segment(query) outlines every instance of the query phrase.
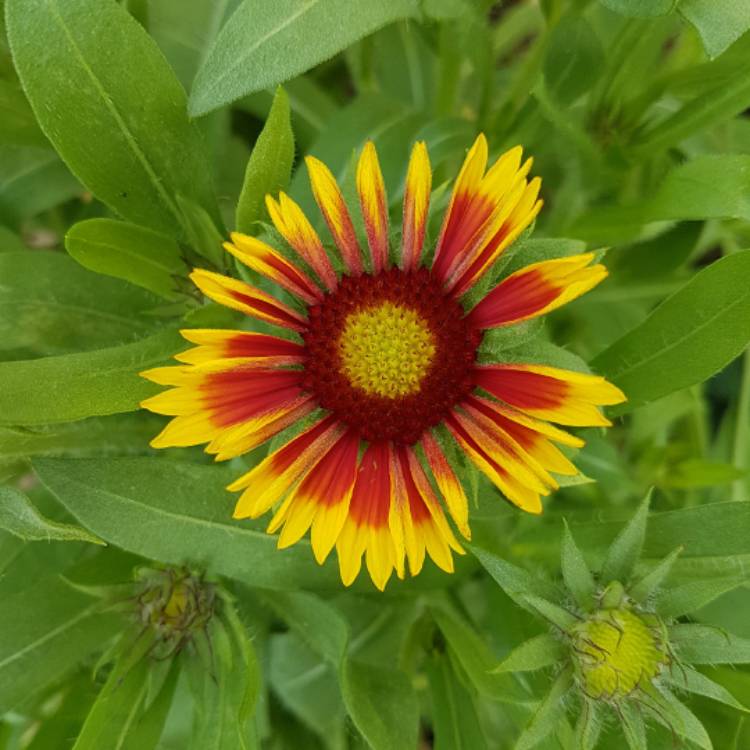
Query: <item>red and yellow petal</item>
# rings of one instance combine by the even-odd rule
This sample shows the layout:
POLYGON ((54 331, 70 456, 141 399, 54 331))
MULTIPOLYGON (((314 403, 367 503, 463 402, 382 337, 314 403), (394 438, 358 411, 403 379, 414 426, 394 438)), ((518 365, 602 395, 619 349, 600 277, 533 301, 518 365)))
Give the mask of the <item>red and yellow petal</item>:
POLYGON ((397 536, 392 533, 393 515, 392 504, 391 445, 383 442, 369 445, 362 457, 351 497, 348 514, 336 544, 341 577, 344 585, 350 585, 360 572, 363 554, 365 555, 368 571, 376 587, 383 590, 393 571, 403 577, 403 552, 397 545, 397 536))
POLYGON ((532 264, 512 274, 505 279, 474 307, 468 317, 471 324, 480 329, 488 329, 520 322, 549 312, 584 294, 607 277, 607 269, 601 264, 589 265, 595 256, 592 252, 532 264))
POLYGON ((462 262, 450 276, 447 287, 453 291, 454 296, 459 297, 465 293, 480 279, 502 254, 535 219, 543 204, 538 198, 541 182, 540 178, 534 178, 527 184, 524 177, 508 196, 507 207, 513 207, 506 215, 500 214, 492 227, 489 238, 479 243, 478 250, 466 255, 471 260, 462 262))
POLYGON ((471 539, 471 534, 468 519, 468 501, 462 486, 455 474, 448 460, 436 440, 430 433, 426 431, 420 440, 428 465, 453 520, 462 535, 467 539, 471 539))
POLYGON ((422 141, 415 143, 412 150, 406 178, 404 195, 402 235, 401 268, 406 271, 414 270, 419 266, 424 242, 430 200, 432 180, 432 173, 426 144, 422 141))
POLYGON ((334 176, 325 164, 314 157, 309 156, 305 159, 314 196, 327 224, 349 273, 353 275, 360 275, 363 271, 361 250, 358 243, 350 215, 342 194, 334 176))
POLYGON ((484 473, 513 504, 527 512, 538 514, 542 512, 540 496, 549 494, 547 487, 510 451, 508 446, 497 440, 495 436, 487 432, 483 428, 464 416, 455 412, 446 418, 446 425, 453 436, 472 462, 484 473))
POLYGON ((279 548, 285 548, 299 541, 312 525, 311 541, 316 560, 322 564, 332 549, 346 520, 350 499, 356 478, 359 438, 355 432, 347 431, 310 470, 280 507, 268 527, 268 532, 273 533, 283 526, 278 542, 279 548))
POLYGON ((356 175, 356 182, 360 205, 372 258, 372 268, 375 273, 379 272, 388 266, 388 207, 384 182, 375 147, 372 141, 368 141, 363 148, 358 163, 356 175))
POLYGON ((456 258, 465 250, 467 243, 492 215, 494 205, 490 197, 482 193, 480 188, 487 162, 488 148, 485 136, 480 134, 469 151, 456 180, 450 202, 445 215, 440 235, 436 247, 432 270, 440 279, 445 279, 456 258))
POLYGON ((303 396, 301 387, 302 371, 267 370, 243 367, 219 362, 200 366, 172 367, 157 368, 141 373, 143 377, 159 384, 176 386, 142 402, 141 406, 153 412, 175 417, 151 443, 153 447, 181 447, 214 441, 224 432, 241 424, 243 430, 259 430, 272 424, 288 409, 298 407, 303 396))
POLYGON ((234 518, 256 518, 266 512, 286 494, 293 484, 324 456, 329 448, 343 432, 342 427, 333 417, 329 416, 320 420, 307 430, 267 457, 252 469, 229 485, 227 489, 231 491, 245 490, 236 503, 234 518))
POLYGON ((337 287, 337 277, 331 261, 322 244, 319 237, 302 210, 292 199, 282 192, 277 202, 270 195, 266 196, 266 205, 270 216, 277 230, 297 253, 313 270, 327 290, 332 291, 337 287))
POLYGON ((578 426, 607 426, 611 424, 599 410, 598 406, 618 404, 625 400, 624 393, 600 376, 540 365, 524 364, 509 365, 488 365, 477 367, 475 371, 477 386, 504 402, 532 416, 565 425, 578 426))
POLYGON ((291 263, 278 252, 265 243, 254 237, 234 232, 230 234, 231 242, 224 243, 224 248, 248 267, 275 282, 280 286, 309 304, 313 304, 321 301, 323 297, 321 291, 309 277, 300 269, 291 263))
POLYGON ((245 283, 245 282, 202 269, 196 269, 190 274, 190 278, 205 295, 222 305, 235 309, 257 319, 299 332, 305 329, 306 325, 305 319, 295 311, 264 292, 245 283))
POLYGON ((394 474, 396 478, 395 488, 400 495, 397 500, 397 507, 400 511, 403 533, 404 547, 411 575, 415 576, 421 571, 426 553, 443 570, 450 573, 454 571, 451 549, 462 555, 464 551, 457 541, 446 520, 442 509, 413 450, 405 446, 397 446, 395 450, 395 459, 394 474))
POLYGON ((179 332, 188 341, 197 346, 175 355, 175 359, 186 364, 199 365, 220 360, 230 359, 249 363, 254 362, 264 367, 301 364, 304 360, 305 352, 301 345, 288 340, 260 333, 215 329, 184 329, 179 332))

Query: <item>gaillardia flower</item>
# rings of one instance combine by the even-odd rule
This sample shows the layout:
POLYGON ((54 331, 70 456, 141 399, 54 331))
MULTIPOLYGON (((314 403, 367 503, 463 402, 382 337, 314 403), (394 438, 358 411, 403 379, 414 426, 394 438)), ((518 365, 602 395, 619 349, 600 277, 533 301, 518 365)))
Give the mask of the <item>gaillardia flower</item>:
POLYGON ((150 369, 144 377, 173 388, 143 402, 144 408, 175 417, 151 444, 156 447, 206 444, 219 461, 241 455, 306 417, 310 422, 302 432, 228 487, 241 493, 234 517, 257 517, 278 506, 267 531, 280 531, 279 547, 294 545, 309 529, 315 558, 322 563, 336 545, 342 579, 347 586, 359 575, 363 553, 373 582, 382 590, 393 571, 402 578, 406 560, 413 576, 421 570, 426 552, 444 571, 453 571, 452 551, 464 552, 447 522, 439 494, 462 536, 469 538, 467 497, 444 450, 447 434, 513 504, 533 514, 542 512, 540 497, 558 486, 553 474, 574 475, 576 469, 555 445, 580 446, 583 441, 548 423, 586 427, 609 424, 596 407, 623 401, 620 391, 600 377, 537 364, 482 362, 477 355, 484 331, 541 316, 587 291, 604 278, 607 271, 589 253, 536 263, 509 275, 470 310, 461 302, 540 211, 540 179, 527 180, 532 159, 522 162, 522 148, 512 148, 487 169, 488 144, 481 134, 470 150, 457 179, 433 254, 424 251, 432 175, 425 143, 414 145, 406 178, 400 248, 391 247, 386 192, 374 145, 366 144, 358 162, 356 182, 367 245, 365 252, 334 176, 313 156, 306 159, 313 192, 339 253, 332 258, 298 205, 283 193, 266 201, 274 225, 296 255, 282 253, 256 238, 234 233, 225 249, 252 270, 274 281, 296 301, 285 303, 243 281, 197 268, 190 277, 210 299, 281 329, 284 337, 228 330, 184 330, 183 336, 197 346, 177 356, 184 366, 150 369))

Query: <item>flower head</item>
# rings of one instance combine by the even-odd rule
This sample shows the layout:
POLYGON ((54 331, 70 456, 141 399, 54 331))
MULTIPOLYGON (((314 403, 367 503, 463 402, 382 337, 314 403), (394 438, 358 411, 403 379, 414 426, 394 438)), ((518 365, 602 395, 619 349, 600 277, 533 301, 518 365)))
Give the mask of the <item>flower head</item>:
POLYGON ((536 263, 509 275, 468 311, 465 298, 541 209, 539 178, 527 179, 532 160, 523 161, 521 148, 512 148, 487 169, 488 145, 481 134, 470 150, 457 179, 433 253, 424 250, 432 176, 425 143, 414 145, 406 178, 400 248, 391 247, 385 187, 374 145, 367 142, 358 161, 356 181, 366 240, 365 251, 336 181, 326 166, 312 156, 306 159, 312 190, 338 251, 332 257, 297 204, 283 193, 266 201, 273 223, 294 253, 288 255, 253 237, 234 233, 225 248, 248 267, 276 283, 296 301, 286 304, 248 283, 197 268, 192 281, 211 299, 278 328, 282 336, 231 330, 183 330, 183 336, 196 346, 177 356, 184 366, 151 369, 143 376, 173 388, 143 402, 144 408, 175 417, 151 444, 158 447, 204 444, 219 461, 243 454, 290 426, 308 420, 304 430, 228 487, 241 492, 234 517, 257 517, 276 507, 268 532, 280 531, 279 547, 290 546, 310 530, 314 556, 321 563, 336 546, 342 579, 347 586, 359 575, 363 554, 373 582, 382 590, 394 570, 403 578, 405 562, 416 576, 427 554, 444 570, 453 571, 452 552, 463 552, 446 518, 444 505, 460 533, 469 538, 467 498, 443 447, 445 439, 456 443, 514 505, 534 514, 542 512, 541 498, 559 485, 552 474, 575 475, 576 469, 555 445, 580 446, 583 441, 548 423, 576 426, 608 425, 597 407, 622 401, 623 393, 600 377, 527 362, 483 362, 477 354, 484 332, 542 315, 587 291, 607 275, 591 253, 536 263))
POLYGON ((646 723, 651 720, 662 724, 674 734, 709 750, 712 744, 701 722, 677 696, 681 690, 705 696, 746 712, 732 694, 691 665, 745 662, 745 643, 725 631, 677 620, 744 582, 742 578, 694 580, 682 585, 666 585, 682 547, 651 567, 637 564, 645 536, 649 498, 611 545, 600 570, 592 573, 567 527, 562 542, 562 571, 566 590, 562 592, 546 583, 545 592, 559 591, 557 596, 518 592, 517 575, 507 592, 520 604, 552 626, 552 631, 535 637, 514 649, 497 668, 498 672, 523 672, 551 666, 557 671, 551 688, 517 742, 517 747, 534 747, 565 720, 566 709, 575 710, 577 717, 575 748, 594 750, 607 712, 617 717, 627 748, 646 748, 646 723))

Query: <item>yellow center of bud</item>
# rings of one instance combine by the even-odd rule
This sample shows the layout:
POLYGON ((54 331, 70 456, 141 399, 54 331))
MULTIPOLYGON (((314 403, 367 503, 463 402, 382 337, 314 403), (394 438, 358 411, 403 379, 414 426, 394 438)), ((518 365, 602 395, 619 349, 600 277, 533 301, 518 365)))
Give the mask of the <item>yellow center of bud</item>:
POLYGON ((423 379, 432 363, 435 351, 435 339, 426 321, 415 311, 406 307, 387 302, 376 307, 360 310, 348 315, 339 342, 342 371, 353 386, 369 394, 390 398, 395 398, 418 392, 423 379))
POLYGON ((644 619, 628 609, 619 608, 600 610, 584 621, 574 626, 569 633, 572 638, 575 667, 585 693, 594 699, 613 699, 624 698, 637 688, 651 682, 658 674, 662 666, 668 663, 668 654, 657 624, 650 625, 644 619))

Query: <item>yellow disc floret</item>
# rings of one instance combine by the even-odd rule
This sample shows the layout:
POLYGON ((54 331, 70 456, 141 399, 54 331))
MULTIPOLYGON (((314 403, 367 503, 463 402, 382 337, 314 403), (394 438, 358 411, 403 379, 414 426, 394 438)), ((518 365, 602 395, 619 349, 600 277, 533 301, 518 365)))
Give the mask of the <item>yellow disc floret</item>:
POLYGON ((395 398, 418 392, 423 379, 430 367, 435 351, 435 339, 426 321, 415 311, 407 307, 386 302, 378 306, 362 309, 352 313, 346 320, 339 342, 342 371, 353 386, 369 394, 390 398, 395 398))
POLYGON ((624 698, 639 687, 646 687, 659 673, 663 665, 668 664, 668 655, 665 643, 657 627, 629 609, 618 608, 600 610, 571 629, 575 667, 583 689, 589 697, 597 699, 615 699, 624 698))

